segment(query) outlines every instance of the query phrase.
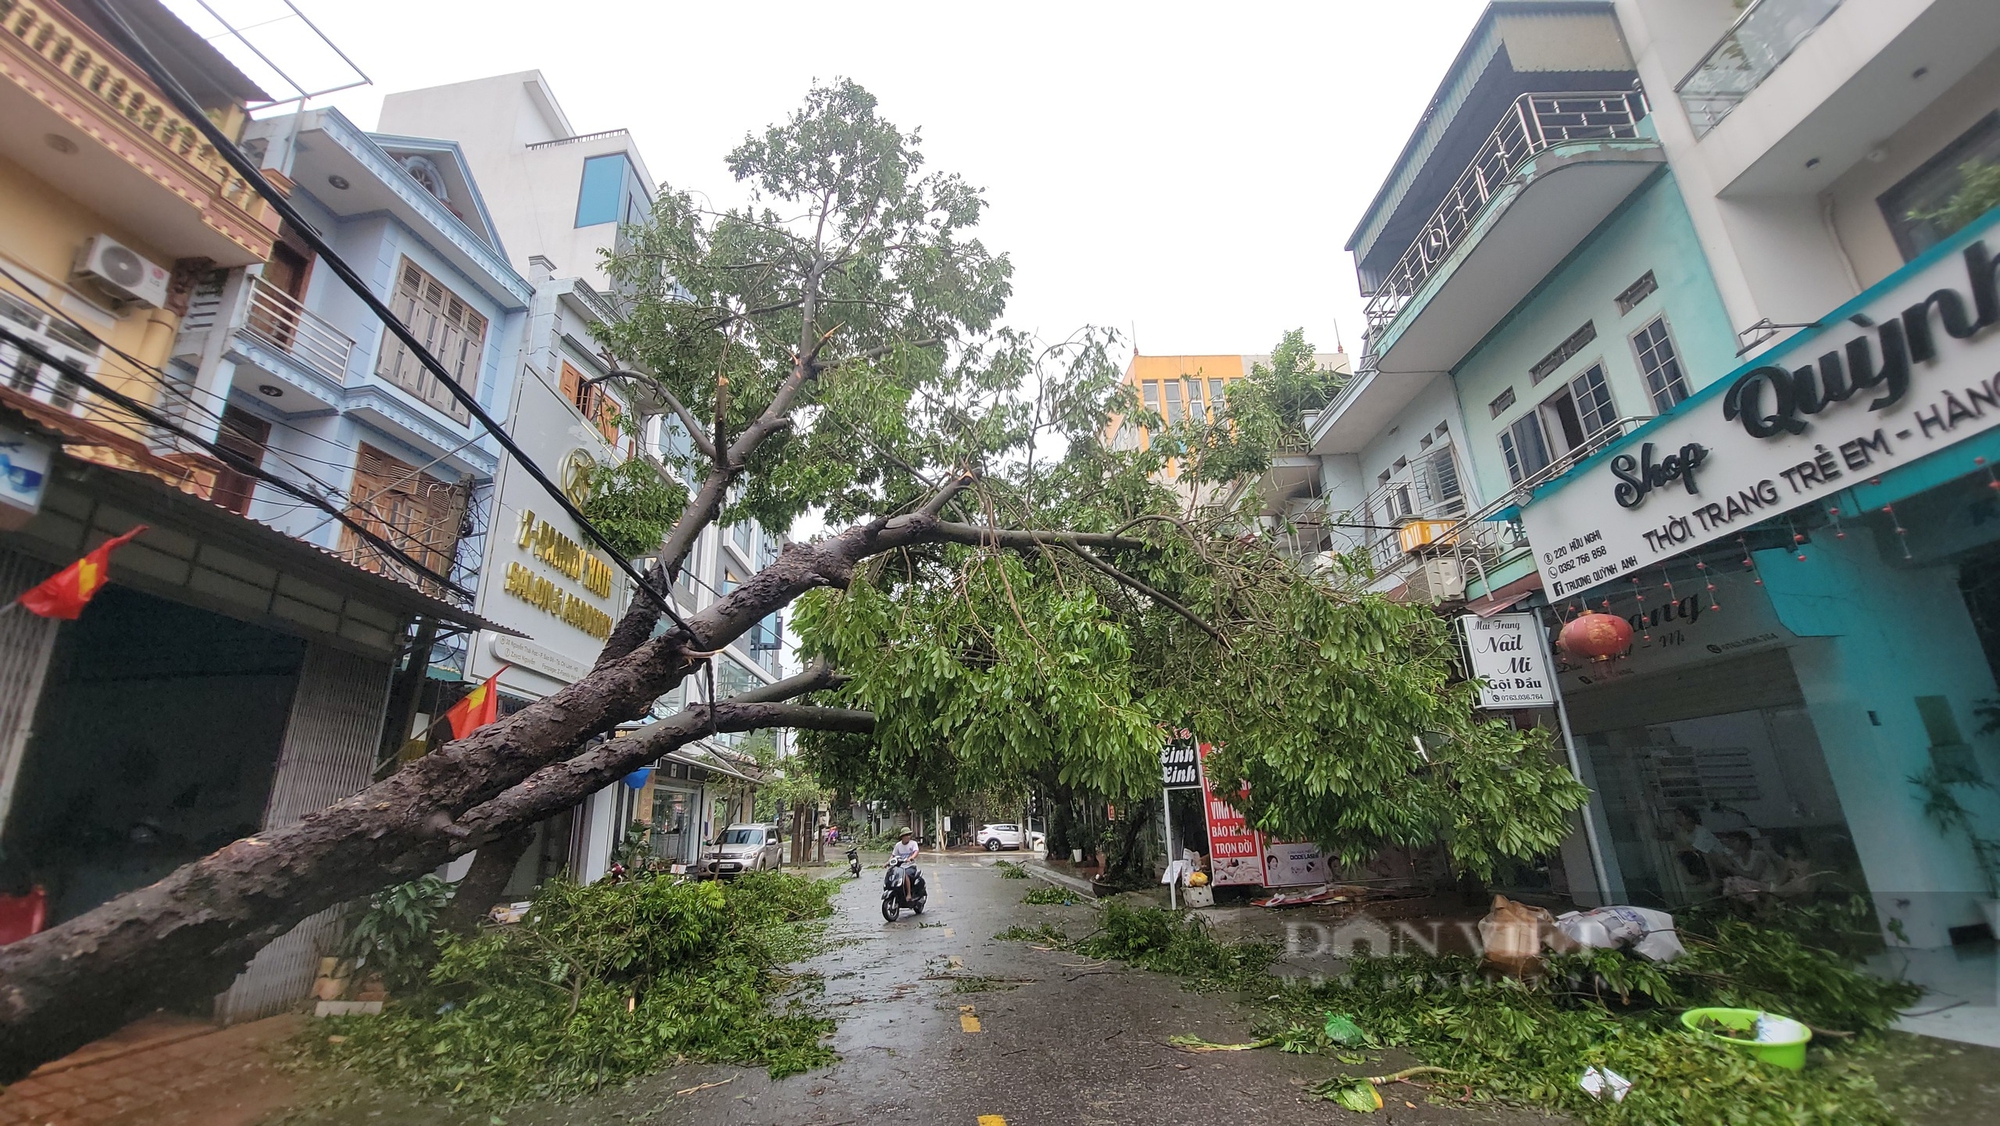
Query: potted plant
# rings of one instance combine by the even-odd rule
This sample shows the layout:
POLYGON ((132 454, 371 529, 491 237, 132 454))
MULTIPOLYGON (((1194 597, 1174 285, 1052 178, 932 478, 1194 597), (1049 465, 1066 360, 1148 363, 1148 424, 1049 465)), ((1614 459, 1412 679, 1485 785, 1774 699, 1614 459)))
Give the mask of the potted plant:
POLYGON ((1971 849, 1974 861, 1986 884, 1986 895, 1981 905, 1990 929, 2000 938, 2000 838, 1980 835, 1971 813, 1959 799, 1954 787, 1973 787, 1991 789, 1991 784, 1979 775, 1964 771, 1946 771, 1934 764, 1923 772, 1908 778, 1923 799, 1924 814, 1945 837, 1962 834, 1971 849))

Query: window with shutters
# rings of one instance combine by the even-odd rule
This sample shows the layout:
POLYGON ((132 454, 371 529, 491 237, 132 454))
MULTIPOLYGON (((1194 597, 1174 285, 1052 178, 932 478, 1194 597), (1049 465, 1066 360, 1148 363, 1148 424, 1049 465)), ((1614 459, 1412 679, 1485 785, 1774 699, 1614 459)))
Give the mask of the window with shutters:
MULTIPOLYGON (((402 259, 392 310, 455 381, 469 393, 476 393, 487 326, 486 319, 455 294, 408 259, 402 259)), ((376 375, 461 423, 469 422, 470 413, 400 339, 385 331, 376 375)))
POLYGON ((1465 500, 1460 478, 1453 454, 1453 448, 1449 443, 1433 446, 1427 453, 1412 464, 1412 474, 1418 489, 1419 500, 1427 516, 1455 515, 1464 511, 1465 500))
MULTIPOLYGON (((266 452, 271 427, 269 423, 233 405, 225 407, 215 444, 243 459, 246 468, 260 468, 266 452)), ((214 503, 240 515, 247 515, 258 479, 226 463, 217 473, 211 498, 214 503)))
POLYGON ((1602 365, 1595 363, 1501 433, 1499 439, 1511 482, 1518 483, 1546 469, 1555 459, 1582 448, 1599 448, 1608 438, 1616 416, 1602 365))
POLYGON ((601 384, 591 383, 566 360, 561 365, 561 391, 564 396, 600 434, 606 442, 616 448, 619 440, 617 417, 621 413, 619 406, 604 390, 601 384))
POLYGON ((397 578, 439 598, 447 593, 435 576, 449 576, 455 557, 465 506, 464 489, 431 476, 401 460, 363 443, 349 493, 348 514, 359 524, 423 568, 422 572, 347 526, 343 530, 339 554, 363 569, 397 578))

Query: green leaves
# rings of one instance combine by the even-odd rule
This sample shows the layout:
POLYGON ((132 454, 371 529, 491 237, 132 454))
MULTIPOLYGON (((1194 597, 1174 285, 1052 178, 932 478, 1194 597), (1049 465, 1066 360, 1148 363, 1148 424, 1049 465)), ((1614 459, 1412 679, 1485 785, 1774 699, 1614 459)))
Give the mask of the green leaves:
POLYGON ((611 546, 623 555, 637 556, 656 550, 686 506, 688 496, 685 486, 664 476, 649 458, 634 456, 610 466, 598 465, 590 471, 588 482, 589 498, 582 507, 585 515, 611 540, 611 546))
POLYGON ((321 1057, 436 1097, 502 1106, 530 1099, 581 1093, 649 1071, 676 1057, 766 1065, 780 1076, 832 1061, 820 1040, 833 1023, 805 1011, 770 1011, 768 1000, 784 983, 773 968, 811 952, 814 920, 829 915, 833 883, 774 873, 750 873, 729 885, 648 877, 584 887, 558 880, 545 885, 523 923, 447 941, 424 991, 392 1004, 379 1017, 342 1020, 338 1045, 317 1034, 309 1042, 321 1057))
POLYGON ((438 915, 453 896, 454 886, 434 874, 396 885, 375 893, 342 940, 341 954, 354 959, 366 972, 379 973, 392 989, 400 989, 420 979, 434 952, 433 930, 438 915))
MULTIPOLYGON (((909 499, 921 473, 966 463, 964 454, 998 448, 988 435, 964 442, 995 416, 994 405, 967 394, 997 373, 1005 383, 1008 344, 984 345, 1010 295, 1011 264, 970 235, 985 207, 981 192, 954 175, 924 172, 920 137, 881 118, 873 95, 848 80, 812 88, 799 112, 745 141, 726 159, 730 174, 755 189, 750 205, 718 211, 700 206, 692 193, 663 189, 647 222, 625 230, 606 266, 624 300, 624 317, 611 333, 617 355, 647 372, 725 449, 773 408, 780 424, 746 462, 728 466, 745 483, 721 518, 727 523, 748 517, 780 529, 814 506, 840 521, 909 499)), ((711 467, 698 442, 688 441, 675 454, 677 470, 702 477, 711 467)))

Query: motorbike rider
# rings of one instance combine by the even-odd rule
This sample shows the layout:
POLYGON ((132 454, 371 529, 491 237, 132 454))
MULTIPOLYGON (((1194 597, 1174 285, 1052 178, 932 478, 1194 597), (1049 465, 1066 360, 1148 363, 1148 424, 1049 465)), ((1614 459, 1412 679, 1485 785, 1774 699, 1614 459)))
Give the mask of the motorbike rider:
POLYGON ((906 827, 899 835, 897 843, 892 847, 890 861, 885 874, 885 888, 890 886, 900 863, 908 862, 912 867, 912 878, 920 883, 922 878, 915 870, 915 863, 920 851, 912 829, 906 827))

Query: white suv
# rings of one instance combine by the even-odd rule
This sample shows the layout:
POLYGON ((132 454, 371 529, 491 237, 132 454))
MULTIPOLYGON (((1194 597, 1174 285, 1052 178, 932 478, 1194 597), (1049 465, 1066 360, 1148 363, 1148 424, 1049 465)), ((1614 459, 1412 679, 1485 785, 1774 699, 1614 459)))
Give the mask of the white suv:
MULTIPOLYGON (((1023 848, 1023 835, 1020 825, 1012 823, 981 825, 977 837, 978 844, 989 852, 1005 849, 1017 850, 1023 848)), ((1041 832, 1033 832, 1030 837, 1034 849, 1041 849, 1044 837, 1041 832)))

